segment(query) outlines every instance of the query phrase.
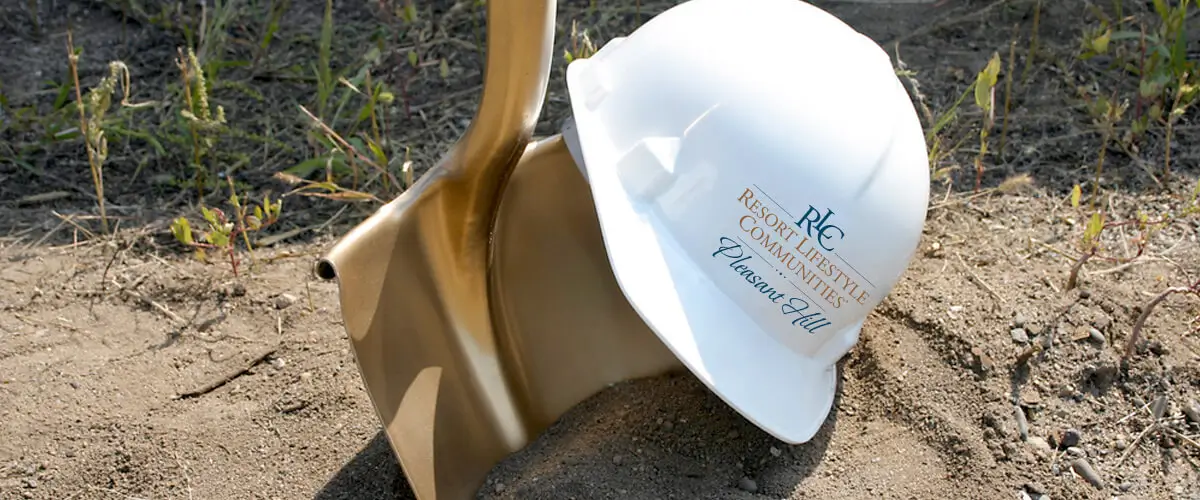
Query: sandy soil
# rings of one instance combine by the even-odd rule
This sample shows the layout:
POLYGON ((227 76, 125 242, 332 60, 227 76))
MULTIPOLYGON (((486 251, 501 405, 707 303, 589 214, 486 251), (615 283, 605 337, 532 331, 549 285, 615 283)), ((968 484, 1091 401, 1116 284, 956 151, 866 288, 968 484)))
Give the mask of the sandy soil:
MULTIPOLYGON (((1200 499, 1200 421, 1184 411, 1200 402, 1200 337, 1194 329, 1200 301, 1179 295, 1158 306, 1127 369, 1117 363, 1133 324, 1151 296, 1200 272, 1194 219, 1156 234, 1143 261, 1122 267, 1099 261, 1084 266, 1078 289, 1064 290, 1071 262, 1058 252, 1074 251, 1087 216, 1066 202, 1071 185, 1089 180, 1099 142, 1074 99, 1075 87, 1091 80, 1104 63, 1063 63, 1085 25, 1077 7, 1051 2, 1040 18, 1044 56, 1014 91, 1007 153, 991 163, 983 185, 992 189, 1014 174, 1030 174, 1032 185, 970 197, 974 169, 965 167, 950 190, 938 180, 921 249, 893 294, 868 319, 859 345, 842 361, 838 402, 822 430, 811 443, 787 447, 746 422, 687 373, 623 383, 584 402, 528 447, 496 466, 480 498, 1097 498, 1200 499), (1150 432, 1155 402, 1162 402, 1161 425, 1150 432), (1100 482, 1088 482, 1084 461, 1100 482)), ((182 210, 177 192, 113 167, 114 204, 129 223, 112 243, 92 241, 51 213, 89 213, 88 176, 85 162, 46 154, 30 169, 0 161, 0 240, 0 499, 203 498, 289 499, 412 498, 362 387, 339 316, 335 285, 312 277, 313 260, 370 209, 358 207, 323 225, 341 205, 303 204, 280 230, 309 229, 261 252, 251 275, 234 278, 226 265, 196 262, 171 241, 163 222, 182 210), (40 202, 23 199, 26 195, 64 189, 71 196, 40 202)), ((943 109, 955 100, 994 50, 1006 54, 1014 25, 1030 26, 1029 2, 961 2, 893 7, 818 2, 899 54, 920 81, 930 108, 943 109)), ((1162 161, 1149 144, 1138 161, 1113 150, 1104 180, 1114 214, 1163 209, 1188 195, 1197 175, 1190 114, 1177 140, 1176 179, 1159 188, 1138 165, 1162 161)), ((121 13, 100 3, 76 6, 77 43, 96 53, 84 70, 95 74, 109 56, 126 58, 142 74, 168 71, 175 40, 151 27, 132 23, 127 47, 101 44, 122 32, 121 13)), ((4 23, 0 77, 9 99, 54 99, 33 91, 39 79, 63 77, 62 62, 41 62, 62 51, 63 15, 46 17, 48 36, 37 38, 18 22, 19 8, 4 23)), ((466 83, 416 83, 411 99, 432 105, 423 119, 469 118, 472 100, 457 97, 477 83, 478 72, 461 76, 466 83)), ((569 32, 571 19, 586 18, 597 42, 618 35, 663 6, 588 15, 588 1, 560 6, 560 24, 569 32)), ((438 133, 412 132, 414 117, 395 126, 422 151, 436 151, 446 142, 438 133)), ((550 133, 566 111, 560 81, 555 82, 540 132, 550 133)), ((319 5, 294 7, 294 23, 319 19, 319 5)), ((346 26, 370 17, 357 6, 342 6, 346 26)), ((1104 240, 1113 249, 1129 243, 1117 230, 1104 240)), ((1018 42, 1018 69, 1028 42, 1018 42)), ((149 173, 176 167, 150 165, 149 173)), ((248 179, 267 185, 266 174, 248 179)))

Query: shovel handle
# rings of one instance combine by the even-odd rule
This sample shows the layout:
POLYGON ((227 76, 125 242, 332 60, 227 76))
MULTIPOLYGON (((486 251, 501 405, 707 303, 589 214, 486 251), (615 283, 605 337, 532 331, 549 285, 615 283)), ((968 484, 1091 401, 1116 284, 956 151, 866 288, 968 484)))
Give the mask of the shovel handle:
MULTIPOLYGON (((490 0, 486 6, 486 57, 481 100, 474 119, 459 144, 464 158, 502 158, 520 154, 532 138, 533 130, 541 112, 547 89, 553 52, 556 14, 556 0, 490 0)), ((466 168, 477 168, 483 165, 460 165, 466 168)), ((508 172, 496 172, 503 177, 508 172)))

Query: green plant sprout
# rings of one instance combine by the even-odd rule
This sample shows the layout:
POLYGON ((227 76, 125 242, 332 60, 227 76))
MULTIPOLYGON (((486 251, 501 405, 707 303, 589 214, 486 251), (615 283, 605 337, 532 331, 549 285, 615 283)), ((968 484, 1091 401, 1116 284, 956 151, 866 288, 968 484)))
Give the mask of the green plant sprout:
POLYGON ((984 69, 979 72, 973 85, 975 102, 977 106, 983 113, 983 123, 979 131, 980 148, 975 160, 976 176, 974 192, 978 193, 981 187, 982 176, 984 171, 983 160, 988 152, 988 137, 995 120, 995 87, 997 83, 1000 69, 1000 58, 998 53, 994 53, 984 69))
MULTIPOLYGON (((207 250, 214 250, 224 253, 228 258, 235 278, 239 275, 239 260, 236 254, 236 240, 241 237, 253 260, 253 249, 247 233, 259 231, 277 222, 282 210, 282 200, 271 200, 270 195, 265 195, 261 204, 254 205, 252 214, 235 192, 230 197, 229 201, 234 211, 233 221, 220 208, 199 207, 208 229, 195 236, 187 218, 182 216, 175 219, 171 225, 171 232, 177 241, 195 249, 195 256, 198 260, 207 261, 207 250)), ((232 180, 230 186, 232 191, 232 180)))

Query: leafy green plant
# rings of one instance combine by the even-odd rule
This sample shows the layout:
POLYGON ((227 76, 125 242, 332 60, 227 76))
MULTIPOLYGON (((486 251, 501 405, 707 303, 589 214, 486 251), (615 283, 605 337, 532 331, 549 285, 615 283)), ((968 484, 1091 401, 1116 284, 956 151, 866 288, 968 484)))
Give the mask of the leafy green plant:
POLYGON ((1120 1, 1116 2, 1118 13, 1116 22, 1097 9, 1092 9, 1100 18, 1100 24, 1084 33, 1081 43, 1080 59, 1087 60, 1100 55, 1112 55, 1115 60, 1113 65, 1138 78, 1138 82, 1129 132, 1122 138, 1123 143, 1134 143, 1150 130, 1152 124, 1165 128, 1166 158, 1163 167, 1163 175, 1171 175, 1170 148, 1176 122, 1200 97, 1197 87, 1197 63, 1187 57, 1186 21, 1191 13, 1192 0, 1181 0, 1172 5, 1166 0, 1152 0, 1157 22, 1152 26, 1139 25, 1136 29, 1125 27, 1126 20, 1121 14, 1120 1))
MULTIPOLYGON (((225 254, 229 261, 235 278, 239 273, 239 261, 236 250, 238 237, 242 237, 246 249, 253 260, 253 248, 247 233, 259 231, 277 222, 282 210, 282 200, 273 200, 268 196, 264 196, 260 204, 254 205, 251 210, 235 192, 230 197, 229 202, 233 210, 232 220, 219 208, 199 207, 207 229, 195 234, 188 219, 181 216, 174 220, 171 226, 171 232, 177 241, 195 249, 195 258, 207 262, 207 250, 215 250, 225 254)), ((234 189, 230 180, 230 189, 234 189)))

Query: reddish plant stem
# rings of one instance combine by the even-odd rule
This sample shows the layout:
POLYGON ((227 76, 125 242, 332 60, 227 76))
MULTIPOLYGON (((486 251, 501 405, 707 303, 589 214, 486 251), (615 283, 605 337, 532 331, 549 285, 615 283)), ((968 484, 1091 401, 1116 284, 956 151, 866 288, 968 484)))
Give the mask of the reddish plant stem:
POLYGON ((1187 287, 1172 287, 1165 290, 1144 306, 1142 311, 1135 323, 1130 336, 1126 342, 1121 360, 1121 365, 1125 366, 1134 351, 1147 318, 1158 305, 1171 295, 1179 293, 1187 293, 1200 295, 1200 280, 1187 287))
POLYGON ((1077 285, 1078 275, 1084 264, 1097 253, 1094 246, 1092 250, 1082 256, 1072 265, 1065 288, 1065 292, 1074 289, 1077 285))

